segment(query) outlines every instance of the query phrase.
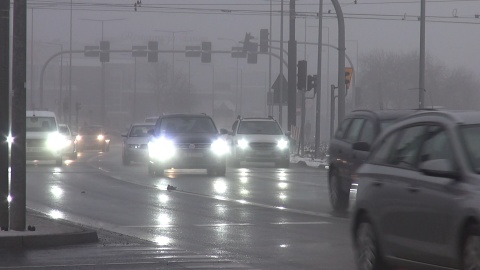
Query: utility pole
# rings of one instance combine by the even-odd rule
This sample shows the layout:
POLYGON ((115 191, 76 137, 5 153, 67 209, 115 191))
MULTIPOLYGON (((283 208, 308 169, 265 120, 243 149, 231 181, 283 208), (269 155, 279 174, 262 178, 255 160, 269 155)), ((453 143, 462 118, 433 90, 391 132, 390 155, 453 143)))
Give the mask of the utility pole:
MULTIPOLYGON (((284 8, 284 0, 281 0, 281 12, 280 19, 281 17, 280 30, 280 78, 284 77, 283 76, 283 36, 284 28, 283 30, 284 8)), ((283 126, 283 101, 285 97, 283 95, 283 82, 280 82, 280 88, 279 86, 280 91, 279 96, 279 122, 280 126, 283 126)))
POLYGON ((295 38, 295 21, 296 17, 295 6, 295 0, 290 0, 290 9, 289 18, 290 22, 289 31, 288 54, 288 122, 287 120, 289 132, 292 126, 296 126, 296 106, 297 108, 296 99, 297 92, 296 85, 296 79, 297 66, 296 68, 297 60, 297 44, 295 38))
POLYGON ((319 0, 319 10, 318 43, 318 51, 317 68, 316 91, 316 116, 315 139, 315 158, 320 158, 320 142, 321 144, 320 135, 321 113, 321 95, 322 91, 321 90, 322 86, 321 81, 322 83, 321 77, 322 71, 321 67, 322 61, 322 46, 323 40, 322 42, 323 28, 323 0, 319 0))
POLYGON ((67 103, 68 107, 68 124, 71 128, 72 120, 71 102, 72 100, 72 52, 71 54, 72 48, 72 40, 73 20, 73 0, 71 0, 70 3, 70 27, 69 48, 69 52, 70 50, 69 57, 69 78, 68 95, 68 99, 67 103))
POLYGON ((12 70, 13 74, 12 81, 13 90, 12 109, 12 135, 15 141, 12 145, 11 162, 11 192, 12 200, 10 204, 10 219, 11 217, 10 229, 18 231, 25 231, 26 223, 26 154, 25 150, 26 138, 26 90, 25 86, 26 82, 26 43, 27 5, 26 0, 14 0, 13 35, 13 57, 12 70))
POLYGON ((337 15, 338 27, 338 105, 337 122, 338 127, 343 120, 345 115, 345 99, 346 95, 345 78, 345 26, 343 12, 339 3, 338 0, 331 0, 334 7, 337 15))
POLYGON ((420 36, 420 62, 419 73, 420 71, 419 78, 419 108, 424 108, 425 106, 424 102, 425 86, 425 28, 426 20, 425 22, 426 12, 426 2, 425 0, 421 0, 421 13, 420 36))
POLYGON ((10 133, 10 89, 9 80, 10 76, 9 67, 9 56, 10 48, 9 44, 10 22, 10 1, 0 1, 0 230, 8 230, 9 224, 8 196, 9 194, 9 143, 6 141, 10 133))

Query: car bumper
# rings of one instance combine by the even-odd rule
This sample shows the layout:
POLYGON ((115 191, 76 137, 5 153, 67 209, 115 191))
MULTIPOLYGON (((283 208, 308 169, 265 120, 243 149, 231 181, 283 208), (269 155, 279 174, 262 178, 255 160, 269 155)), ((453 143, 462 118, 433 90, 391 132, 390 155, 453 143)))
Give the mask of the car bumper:
POLYGON ((267 150, 245 149, 237 149, 236 152, 236 157, 238 160, 245 161, 259 161, 257 162, 266 161, 277 161, 282 160, 289 159, 289 153, 288 149, 282 150, 267 150))
POLYGON ((61 157, 63 153, 62 151, 52 151, 48 149, 44 148, 28 148, 27 146, 26 151, 26 159, 29 160, 48 160, 57 159, 61 157))
POLYGON ((221 166, 225 166, 226 162, 226 155, 219 156, 212 153, 208 151, 179 151, 172 157, 168 159, 161 160, 156 158, 150 157, 149 162, 156 167, 166 169, 166 168, 187 169, 200 169, 216 167, 221 166))

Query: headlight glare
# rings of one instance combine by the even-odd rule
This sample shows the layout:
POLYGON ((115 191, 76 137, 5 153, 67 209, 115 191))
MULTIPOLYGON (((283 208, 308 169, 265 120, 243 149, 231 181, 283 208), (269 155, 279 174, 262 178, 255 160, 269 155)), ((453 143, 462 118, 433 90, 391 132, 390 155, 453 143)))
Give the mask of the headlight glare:
POLYGON ((101 141, 105 139, 104 135, 101 134, 97 136, 97 140, 101 141))
POLYGON ((67 145, 67 139, 62 135, 59 133, 55 132, 49 134, 47 140, 47 148, 52 151, 57 151, 63 148, 67 145))
POLYGON ((174 156, 176 151, 173 141, 167 139, 163 137, 162 138, 156 139, 153 140, 148 143, 148 148, 149 156, 153 158, 161 160, 165 160, 170 158, 174 156))
POLYGON ((229 147, 228 142, 222 139, 218 139, 214 141, 211 146, 211 150, 216 154, 220 156, 223 155, 227 154, 229 151, 229 147))
POLYGON ((249 144, 247 140, 243 139, 241 139, 238 141, 238 145, 241 149, 245 149, 247 148, 249 144))
POLYGON ((288 141, 284 139, 279 139, 281 140, 277 141, 277 147, 281 150, 287 149, 289 145, 289 142, 288 141))

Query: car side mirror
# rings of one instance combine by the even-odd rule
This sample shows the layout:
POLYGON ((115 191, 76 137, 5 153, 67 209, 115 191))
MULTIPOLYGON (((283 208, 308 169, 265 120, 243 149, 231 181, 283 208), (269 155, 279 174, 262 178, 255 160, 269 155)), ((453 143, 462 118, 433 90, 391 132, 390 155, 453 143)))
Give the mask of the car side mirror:
POLYGON ((459 177, 459 173, 453 168, 452 164, 449 160, 445 159, 436 159, 432 160, 429 160, 422 163, 421 163, 419 167, 420 171, 426 175, 434 177, 440 177, 456 179, 459 177))
POLYGON ((128 137, 128 134, 124 133, 126 134, 121 134, 122 137, 128 137))
POLYGON ((228 130, 223 128, 220 129, 220 134, 225 135, 229 134, 228 130))
POLYGON ((366 142, 357 142, 352 145, 353 150, 363 151, 365 152, 369 152, 371 147, 370 148, 370 144, 366 142))

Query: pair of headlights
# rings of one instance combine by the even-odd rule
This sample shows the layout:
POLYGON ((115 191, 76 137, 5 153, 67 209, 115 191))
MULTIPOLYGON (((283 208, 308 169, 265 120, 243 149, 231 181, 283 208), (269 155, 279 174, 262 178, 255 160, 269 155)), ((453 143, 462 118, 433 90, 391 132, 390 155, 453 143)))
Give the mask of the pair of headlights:
MULTIPOLYGON (((163 137, 153 140, 148 143, 148 149, 150 157, 155 158, 162 160, 166 160, 172 158, 176 153, 176 149, 175 145, 173 141, 163 137)), ((210 145, 210 151, 214 153, 215 155, 219 156, 223 156, 229 153, 230 148, 226 140, 221 139, 217 139, 210 145)))
MULTIPOLYGON (((97 135, 96 139, 99 141, 101 141, 105 140, 105 136, 101 134, 97 135)), ((77 141, 81 141, 82 140, 82 136, 81 135, 77 135, 76 138, 77 141)))
MULTIPOLYGON (((283 139, 278 140, 276 146, 278 149, 283 150, 287 149, 289 147, 289 143, 288 140, 281 138, 283 139)), ((237 143, 238 143, 238 146, 242 149, 246 149, 249 147, 249 143, 248 141, 244 139, 240 139, 237 143)))

